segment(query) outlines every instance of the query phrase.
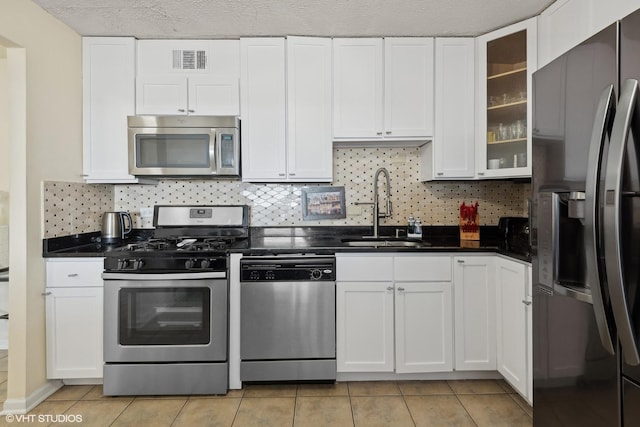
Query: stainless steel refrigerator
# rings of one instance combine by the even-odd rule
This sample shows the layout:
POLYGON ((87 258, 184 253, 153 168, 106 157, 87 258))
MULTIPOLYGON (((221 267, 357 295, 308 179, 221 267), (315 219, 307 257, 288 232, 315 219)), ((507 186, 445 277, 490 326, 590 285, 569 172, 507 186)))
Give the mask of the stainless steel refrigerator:
POLYGON ((533 173, 531 215, 534 293, 533 314, 534 426, 640 426, 640 420, 640 291, 640 161, 640 100, 638 86, 640 79, 640 10, 600 32, 534 73, 533 173))

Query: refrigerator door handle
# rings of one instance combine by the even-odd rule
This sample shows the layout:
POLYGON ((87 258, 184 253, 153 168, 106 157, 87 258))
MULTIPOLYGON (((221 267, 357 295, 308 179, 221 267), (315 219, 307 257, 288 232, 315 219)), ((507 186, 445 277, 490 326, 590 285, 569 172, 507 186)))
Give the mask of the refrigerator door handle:
POLYGON ((622 86, 618 112, 614 120, 605 174, 604 201, 604 243, 606 272, 613 313, 624 358, 627 364, 634 366, 640 365, 640 356, 636 342, 636 337, 633 325, 631 321, 625 288, 622 260, 621 231, 621 207, 623 162, 630 131, 632 119, 638 96, 638 81, 634 79, 627 79, 622 86))
POLYGON ((613 327, 613 320, 607 316, 602 285, 600 278, 604 276, 600 260, 599 248, 600 236, 600 202, 601 198, 599 192, 601 177, 600 171, 602 167, 605 139, 610 131, 612 119, 615 112, 615 94, 613 85, 610 85, 603 91, 599 101, 595 117, 589 150, 585 194, 584 239, 588 284, 591 290, 592 300, 597 328, 603 346, 611 355, 615 354, 614 341, 611 336, 616 336, 613 327))

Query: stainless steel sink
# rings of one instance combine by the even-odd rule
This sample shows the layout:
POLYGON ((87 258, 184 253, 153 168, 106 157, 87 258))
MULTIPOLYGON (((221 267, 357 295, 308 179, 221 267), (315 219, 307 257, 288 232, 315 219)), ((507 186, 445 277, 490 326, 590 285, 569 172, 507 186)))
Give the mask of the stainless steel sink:
POLYGON ((342 242, 345 246, 360 247, 421 247, 430 246, 427 242, 411 240, 405 240, 389 238, 389 239, 380 238, 376 239, 368 239, 343 239, 342 242))

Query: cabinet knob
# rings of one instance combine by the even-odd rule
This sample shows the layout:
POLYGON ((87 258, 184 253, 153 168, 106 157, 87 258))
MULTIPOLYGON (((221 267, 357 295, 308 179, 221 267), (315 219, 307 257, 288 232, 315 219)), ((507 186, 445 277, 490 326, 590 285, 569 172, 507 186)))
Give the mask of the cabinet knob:
POLYGON ((398 287, 398 291, 403 291, 406 289, 403 287, 398 287))
POLYGON ((391 290, 395 289, 391 286, 390 286, 386 288, 388 289, 387 290, 391 291, 391 290))
POLYGON ((69 276, 67 277, 78 277, 78 274, 76 273, 72 273, 67 275, 69 276))
POLYGON ((531 301, 523 300, 522 299, 522 303, 523 303, 528 306, 532 304, 532 302, 531 301))

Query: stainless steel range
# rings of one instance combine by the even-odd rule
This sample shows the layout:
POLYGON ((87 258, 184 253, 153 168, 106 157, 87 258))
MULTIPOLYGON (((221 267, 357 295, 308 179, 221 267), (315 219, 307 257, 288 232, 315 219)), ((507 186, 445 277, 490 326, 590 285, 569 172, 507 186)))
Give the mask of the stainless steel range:
POLYGON ((248 206, 155 206, 153 223, 155 227, 153 238, 106 253, 104 278, 104 395, 221 394, 227 392, 228 378, 228 247, 245 243, 248 236, 248 206))

